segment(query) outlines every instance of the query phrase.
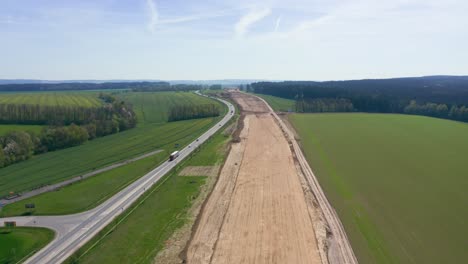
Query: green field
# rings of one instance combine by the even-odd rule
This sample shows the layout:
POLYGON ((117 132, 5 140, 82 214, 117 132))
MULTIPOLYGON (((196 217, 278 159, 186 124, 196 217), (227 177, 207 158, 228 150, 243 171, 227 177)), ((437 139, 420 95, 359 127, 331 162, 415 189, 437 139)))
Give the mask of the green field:
POLYGON ((169 154, 166 150, 153 156, 148 157, 109 171, 101 173, 88 179, 66 186, 57 191, 49 192, 11 204, 5 206, 0 212, 0 217, 34 214, 35 215, 59 215, 77 213, 91 209, 98 205, 137 179, 149 172, 162 162, 166 160, 169 154), (26 209, 24 205, 29 203, 34 203, 36 207, 32 213, 26 209))
POLYGON ((287 99, 279 97, 269 95, 259 94, 255 94, 255 95, 260 97, 267 101, 269 105, 273 108, 274 111, 280 112, 284 112, 295 111, 295 101, 291 99, 287 99))
POLYGON ((59 106, 71 106, 94 107, 100 106, 102 103, 98 97, 97 98, 98 93, 94 92, 22 92, 12 93, 9 92, 5 93, 0 93, 0 104, 25 104, 36 105, 59 106))
POLYGON ((123 93, 118 96, 134 105, 134 110, 137 114, 140 122, 149 123, 158 123, 167 122, 167 114, 170 108, 175 105, 198 104, 218 104, 218 102, 195 94, 191 92, 159 92, 155 93, 145 92, 134 92, 130 93, 123 93))
POLYGON ((25 131, 32 132, 36 134, 39 134, 44 126, 38 125, 16 125, 4 124, 0 124, 0 136, 1 136, 13 131, 25 131))
POLYGON ((468 151, 468 124, 429 117, 385 114, 293 114, 290 119, 300 135, 302 147, 328 198, 340 216, 357 257, 360 263, 463 263, 468 259, 467 242, 468 228, 466 224, 468 217, 468 182, 467 171, 468 159, 466 155, 468 151))
POLYGON ((230 138, 218 132, 215 136, 206 143, 189 158, 181 163, 177 170, 171 172, 161 180, 159 184, 153 188, 121 216, 88 243, 69 259, 66 263, 153 263, 155 255, 165 246, 167 241, 176 229, 182 227, 192 216, 188 215, 188 210, 200 192, 200 188, 204 185, 208 178, 200 176, 190 177, 176 175, 185 166, 208 165, 219 165, 223 160, 227 152, 225 146, 230 138))
MULTIPOLYGON (((174 149, 174 144, 178 143, 181 147, 187 144, 214 124, 218 118, 208 118, 166 123, 152 123, 154 119, 147 117, 154 114, 152 111, 157 111, 158 107, 162 111, 163 107, 157 105, 167 96, 171 102, 178 103, 175 98, 191 102, 194 97, 194 103, 198 103, 200 98, 209 102, 215 102, 190 93, 167 93, 129 93, 124 96, 143 98, 151 98, 155 100, 134 100, 134 107, 145 110, 137 113, 140 121, 136 128, 93 140, 79 146, 39 155, 25 161, 0 169, 0 197, 12 191, 16 192, 25 191, 38 186, 61 181, 119 161, 134 157, 158 149, 169 151, 174 149), (152 109, 151 111, 144 109, 152 109)), ((167 103, 164 107, 170 107, 167 103)))
POLYGON ((54 232, 48 229, 42 228, 32 228, 24 227, 6 228, 0 227, 0 263, 5 264, 22 262, 20 261, 25 258, 30 254, 38 250, 43 247, 52 240, 54 236, 54 232))

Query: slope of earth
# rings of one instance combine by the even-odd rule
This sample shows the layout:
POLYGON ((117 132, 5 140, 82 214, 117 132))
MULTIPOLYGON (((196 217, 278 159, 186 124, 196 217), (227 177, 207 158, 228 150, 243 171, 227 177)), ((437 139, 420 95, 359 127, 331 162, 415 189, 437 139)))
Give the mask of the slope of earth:
POLYGON ((245 113, 256 113, 246 115, 240 137, 240 143, 234 144, 221 172, 219 179, 202 212, 187 251, 187 263, 321 263, 312 221, 307 206, 299 176, 287 141, 264 103, 255 97, 234 92, 233 97, 240 105, 245 113))
POLYGON ((299 135, 307 158, 332 204, 336 209, 342 221, 360 263, 461 263, 467 259, 466 240, 468 229, 466 225, 468 197, 466 193, 468 186, 468 178, 466 173, 468 144, 468 124, 426 117, 416 116, 381 114, 294 114, 289 117, 299 135))

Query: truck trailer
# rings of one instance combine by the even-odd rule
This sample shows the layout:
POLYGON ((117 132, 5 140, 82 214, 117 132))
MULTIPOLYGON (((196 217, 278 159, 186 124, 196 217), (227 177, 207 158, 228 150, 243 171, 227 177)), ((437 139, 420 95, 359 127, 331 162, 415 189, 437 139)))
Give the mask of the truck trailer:
POLYGON ((173 161, 175 159, 179 156, 179 151, 175 151, 170 154, 169 161, 173 161))

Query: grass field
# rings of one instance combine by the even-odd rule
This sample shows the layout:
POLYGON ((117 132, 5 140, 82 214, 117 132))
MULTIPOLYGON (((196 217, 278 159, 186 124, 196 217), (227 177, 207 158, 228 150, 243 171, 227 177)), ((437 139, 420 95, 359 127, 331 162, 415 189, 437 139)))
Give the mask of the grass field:
POLYGON ((98 93, 94 92, 20 92, 14 93, 9 92, 5 93, 0 93, 0 104, 29 104, 36 105, 59 106, 71 106, 94 107, 100 106, 102 104, 98 97, 97 98, 98 93))
POLYGON ((120 97, 134 105, 134 110, 137 114, 140 122, 149 123, 158 123, 167 122, 167 113, 172 106, 183 104, 219 104, 218 102, 204 97, 199 96, 191 92, 159 92, 155 93, 143 92, 133 92, 129 93, 123 93, 119 94, 120 97))
POLYGON ((0 124, 0 136, 1 136, 13 131, 28 131, 36 133, 34 134, 39 134, 44 126, 38 125, 16 125, 4 124, 0 124))
POLYGON ((135 93, 137 95, 125 94, 130 97, 135 96, 155 99, 153 100, 135 100, 134 105, 136 109, 154 109, 150 111, 138 112, 139 124, 136 128, 90 141, 82 145, 58 151, 42 154, 25 161, 0 169, 0 197, 5 195, 12 191, 16 192, 25 191, 38 186, 61 181, 93 170, 107 165, 158 149, 169 151, 174 150, 174 144, 178 143, 181 147, 187 144, 214 124, 218 118, 208 118, 166 123, 152 123, 153 119, 147 117, 154 114, 152 111, 157 111, 156 107, 166 94, 173 101, 177 98, 186 98, 187 102, 194 98, 195 103, 200 102, 198 98, 211 102, 215 102, 190 93, 180 93, 149 93, 135 93), (176 94, 175 98, 170 96, 176 94))
POLYGON ((14 263, 18 263, 29 254, 38 250, 44 246, 53 239, 54 235, 53 231, 43 228, 32 228, 24 227, 6 228, 0 227, 0 263, 5 264, 14 263))
POLYGON ((75 183, 53 192, 49 192, 11 204, 5 206, 0 213, 0 217, 20 215, 26 215, 28 211, 25 209, 24 205, 30 203, 34 203, 36 207, 32 214, 37 215, 57 215, 70 214, 85 211, 93 208, 101 203, 134 181, 153 169, 162 162, 166 160, 169 154, 166 150, 157 154, 106 172, 101 173, 86 180, 75 183))
POLYGON ((466 224, 468 217, 468 179, 467 174, 468 124, 428 117, 384 114, 293 114, 290 119, 300 135, 302 147, 328 198, 339 214, 360 263, 462 263, 468 259, 467 242, 468 228, 466 224))
POLYGON ((287 112, 291 111, 295 111, 295 101, 290 99, 287 99, 269 95, 259 94, 255 94, 255 95, 260 97, 267 101, 269 105, 273 108, 274 111, 287 112))
POLYGON ((187 160, 183 161, 176 171, 172 171, 145 195, 112 224, 107 227, 64 263, 153 263, 154 256, 160 251, 176 229, 182 227, 188 220, 188 210, 200 192, 200 188, 205 184, 207 178, 202 176, 191 177, 187 176, 177 176, 178 172, 185 166, 212 165, 220 164, 226 155, 225 145, 230 138, 218 133, 205 144, 187 160))

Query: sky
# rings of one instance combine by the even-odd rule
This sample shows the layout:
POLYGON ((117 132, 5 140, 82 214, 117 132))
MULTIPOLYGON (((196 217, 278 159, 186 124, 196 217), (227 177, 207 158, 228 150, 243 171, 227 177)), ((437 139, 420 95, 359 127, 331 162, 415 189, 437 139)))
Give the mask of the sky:
POLYGON ((247 0, 17 0, 0 0, 0 79, 32 79, 65 80, 94 79, 98 80, 121 79, 193 80, 234 79, 311 80, 332 80, 439 75, 468 75, 468 1, 460 0, 247 0))

